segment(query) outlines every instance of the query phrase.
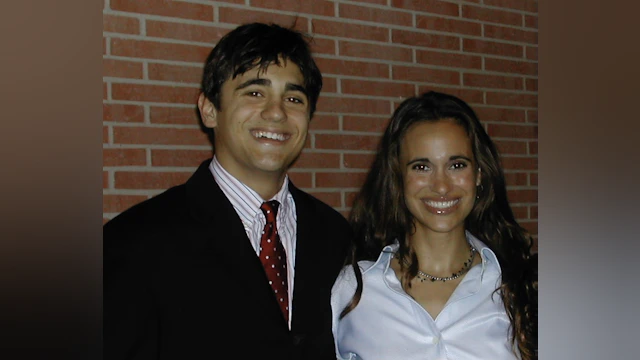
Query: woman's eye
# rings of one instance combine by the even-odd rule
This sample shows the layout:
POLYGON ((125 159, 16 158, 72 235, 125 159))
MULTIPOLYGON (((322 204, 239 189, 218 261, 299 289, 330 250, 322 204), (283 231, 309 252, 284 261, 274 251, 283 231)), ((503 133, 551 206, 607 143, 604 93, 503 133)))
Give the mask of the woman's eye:
POLYGON ((457 162, 452 165, 453 170, 454 169, 463 169, 467 167, 467 164, 462 162, 457 162))
POLYGON ((429 167, 427 165, 423 164, 417 164, 413 166, 412 169, 418 171, 428 171, 429 169, 429 167))

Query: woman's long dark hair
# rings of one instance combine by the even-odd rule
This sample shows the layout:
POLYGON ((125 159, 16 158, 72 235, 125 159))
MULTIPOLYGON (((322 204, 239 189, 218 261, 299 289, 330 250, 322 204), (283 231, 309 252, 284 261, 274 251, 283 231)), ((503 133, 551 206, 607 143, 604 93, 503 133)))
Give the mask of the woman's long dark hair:
POLYGON ((349 220, 354 228, 355 236, 348 262, 354 269, 357 281, 357 288, 353 298, 339 316, 344 316, 357 306, 362 293, 362 275, 357 262, 361 260, 376 260, 384 247, 399 241, 398 256, 411 260, 406 272, 401 262, 403 273, 402 283, 406 288, 417 274, 418 266, 416 256, 408 243, 408 235, 413 232, 413 218, 405 204, 401 166, 399 162, 400 145, 408 129, 418 122, 434 122, 446 119, 452 119, 464 128, 470 139, 474 157, 481 172, 481 184, 477 190, 477 199, 471 212, 465 221, 465 228, 484 243, 495 253, 502 268, 502 278, 499 290, 512 327, 512 344, 518 348, 523 360, 537 359, 537 257, 531 254, 532 238, 516 221, 508 201, 504 176, 497 150, 473 110, 462 100, 453 96, 436 92, 428 92, 420 96, 405 99, 395 111, 383 135, 373 164, 360 191, 354 201, 349 220))

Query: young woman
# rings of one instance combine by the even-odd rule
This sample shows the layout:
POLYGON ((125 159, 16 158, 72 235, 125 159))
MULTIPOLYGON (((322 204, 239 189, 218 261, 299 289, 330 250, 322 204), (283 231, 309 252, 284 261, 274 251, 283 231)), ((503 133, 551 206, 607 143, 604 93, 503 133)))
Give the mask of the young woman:
POLYGON ((356 234, 351 251, 350 264, 343 269, 332 289, 333 331, 338 359, 374 360, 395 359, 537 359, 537 258, 531 254, 532 239, 515 220, 507 199, 504 176, 496 149, 474 112, 465 102, 453 96, 434 92, 404 100, 394 113, 382 139, 372 167, 354 203, 350 218, 356 234))

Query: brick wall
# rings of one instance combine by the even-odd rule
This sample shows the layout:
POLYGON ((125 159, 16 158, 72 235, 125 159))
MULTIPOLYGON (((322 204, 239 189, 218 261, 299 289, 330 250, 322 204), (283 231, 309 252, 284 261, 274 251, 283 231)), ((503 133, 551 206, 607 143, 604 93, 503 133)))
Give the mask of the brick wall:
POLYGON ((431 89, 455 94, 472 105, 502 152, 511 203, 520 223, 537 236, 538 203, 537 44, 538 2, 534 0, 479 0, 457 1, 420 0, 238 0, 216 1, 194 0, 104 0, 103 25, 104 92, 103 101, 103 215, 105 222, 132 205, 186 180, 201 161, 211 156, 210 143, 198 123, 196 100, 203 63, 210 50, 227 31, 245 22, 262 21, 288 25, 297 21, 297 28, 313 34, 315 55, 325 81, 306 147, 290 174, 295 183, 346 214, 368 167, 381 132, 394 109, 403 98, 431 89))

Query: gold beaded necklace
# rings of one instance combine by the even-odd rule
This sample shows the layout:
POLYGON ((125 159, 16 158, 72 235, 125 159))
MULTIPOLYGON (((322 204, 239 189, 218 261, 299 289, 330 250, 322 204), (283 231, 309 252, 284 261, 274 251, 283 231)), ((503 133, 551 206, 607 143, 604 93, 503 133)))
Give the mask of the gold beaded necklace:
MULTIPOLYGON (((422 282, 428 279, 432 282, 440 281, 444 282, 453 280, 458 278, 470 270, 472 264, 477 250, 470 244, 470 256, 468 260, 464 262, 463 267, 457 272, 448 277, 439 277, 428 274, 418 269, 416 277, 422 282)), ((406 258, 403 258, 402 261, 405 266, 408 267, 410 266, 406 258)), ((395 258, 398 258, 397 254, 395 258)))

